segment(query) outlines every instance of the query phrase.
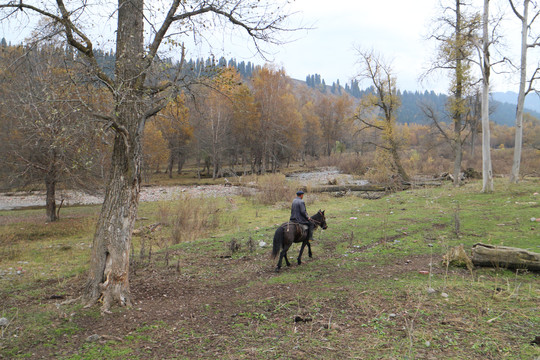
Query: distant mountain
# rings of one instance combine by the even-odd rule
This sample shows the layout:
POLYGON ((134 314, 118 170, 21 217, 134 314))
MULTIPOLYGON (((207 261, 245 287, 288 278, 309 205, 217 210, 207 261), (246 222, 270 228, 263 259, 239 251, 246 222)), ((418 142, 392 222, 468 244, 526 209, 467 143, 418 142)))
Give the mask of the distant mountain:
MULTIPOLYGON (((514 92, 496 92, 491 94, 493 100, 514 105, 514 107, 517 103, 518 94, 514 92)), ((535 94, 529 94, 525 101, 525 108, 535 112, 540 113, 540 97, 535 94)))

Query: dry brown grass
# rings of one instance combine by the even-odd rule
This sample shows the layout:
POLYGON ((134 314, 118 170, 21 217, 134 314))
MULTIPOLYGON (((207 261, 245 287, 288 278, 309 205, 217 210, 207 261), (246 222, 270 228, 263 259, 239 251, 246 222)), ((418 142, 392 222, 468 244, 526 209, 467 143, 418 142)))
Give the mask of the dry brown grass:
POLYGON ((220 224, 219 208, 213 199, 199 198, 194 198, 189 196, 186 196, 176 201, 174 205, 166 204, 161 205, 158 211, 161 222, 166 225, 171 227, 171 237, 173 245, 186 241, 190 241, 203 236, 213 230, 218 228, 220 224))
POLYGON ((267 174, 263 176, 259 176, 254 179, 256 186, 259 190, 255 196, 256 202, 266 205, 274 204, 285 201, 290 201, 294 196, 297 190, 297 184, 286 179, 285 175, 281 174, 267 174))

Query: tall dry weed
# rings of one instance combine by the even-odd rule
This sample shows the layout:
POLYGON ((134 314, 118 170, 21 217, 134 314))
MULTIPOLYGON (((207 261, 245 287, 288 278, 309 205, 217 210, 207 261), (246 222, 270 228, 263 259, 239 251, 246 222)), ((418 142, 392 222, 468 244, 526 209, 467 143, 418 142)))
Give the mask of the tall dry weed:
POLYGON ((284 174, 267 174, 267 175, 256 177, 258 191, 256 195, 255 194, 256 201, 262 204, 269 205, 285 201, 289 201, 293 198, 298 186, 296 183, 287 180, 284 174))
POLYGON ((214 199, 201 198, 197 198, 189 196, 184 196, 175 202, 174 205, 164 205, 160 206, 158 211, 162 223, 171 227, 171 235, 172 243, 176 244, 187 241, 191 241, 206 235, 220 226, 220 218, 219 209, 214 199))

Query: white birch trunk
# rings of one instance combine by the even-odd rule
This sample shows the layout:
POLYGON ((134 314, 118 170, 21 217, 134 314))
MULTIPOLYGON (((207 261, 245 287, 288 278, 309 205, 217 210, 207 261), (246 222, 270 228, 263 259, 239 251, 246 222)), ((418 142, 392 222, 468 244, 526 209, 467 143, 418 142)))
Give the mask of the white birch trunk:
POLYGON ((515 130, 515 140, 513 162, 510 178, 510 183, 517 183, 519 180, 519 176, 521 157, 523 138, 523 113, 525 98, 526 75, 527 65, 527 53, 528 45, 527 47, 528 24, 528 7, 530 0, 524 0, 523 6, 523 13, 520 17, 516 12, 516 14, 520 19, 522 23, 521 38, 521 50, 520 73, 520 80, 518 97, 518 101, 516 109, 515 130))
POLYGON ((494 190, 493 185, 493 178, 491 161, 490 144, 489 110, 489 79, 490 73, 489 44, 489 0, 484 0, 483 27, 483 46, 482 53, 483 67, 482 65, 483 75, 482 111, 482 157, 483 183, 482 192, 491 192, 494 190))

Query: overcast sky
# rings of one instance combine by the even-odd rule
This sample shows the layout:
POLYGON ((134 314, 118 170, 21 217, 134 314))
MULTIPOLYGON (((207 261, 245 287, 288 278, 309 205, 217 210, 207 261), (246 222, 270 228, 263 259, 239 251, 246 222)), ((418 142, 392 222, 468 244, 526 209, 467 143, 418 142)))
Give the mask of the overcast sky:
MULTIPOLYGON (((291 77, 302 80, 309 74, 319 73, 329 86, 338 79, 342 85, 349 82, 359 71, 357 48, 365 50, 373 50, 383 56, 391 64, 396 76, 399 88, 403 90, 433 90, 446 93, 448 89, 448 80, 444 73, 420 84, 418 79, 428 66, 435 52, 435 44, 433 40, 427 40, 435 18, 440 16, 439 0, 384 0, 380 1, 366 0, 338 0, 331 2, 324 0, 294 0, 293 10, 297 12, 291 19, 293 23, 301 24, 314 28, 306 31, 299 31, 291 36, 297 40, 271 49, 270 57, 276 65, 284 68, 291 77)), ((520 33, 519 23, 513 14, 509 14, 509 7, 499 8, 498 4, 506 5, 507 0, 501 0, 497 3, 492 3, 491 13, 507 13, 506 19, 503 23, 507 50, 518 54, 520 33)), ((517 91, 517 80, 509 81, 508 76, 492 74, 492 91, 517 91)), ((250 52, 229 48, 237 54, 250 52)), ((262 64, 264 60, 252 58, 255 63, 262 64)), ((472 1, 478 6, 482 6, 482 1, 472 1)), ((231 57, 232 51, 225 54, 231 57)))
POLYGON ((403 89, 414 90, 420 88, 417 81, 425 61, 430 55, 428 42, 424 40, 429 22, 433 15, 437 0, 418 0, 410 1, 396 0, 374 1, 335 1, 328 7, 329 2, 324 0, 296 0, 295 7, 302 12, 301 16, 306 24, 313 23, 314 29, 300 35, 298 40, 283 47, 276 56, 276 61, 281 62, 291 77, 305 79, 306 74, 319 73, 330 84, 339 78, 342 86, 358 73, 358 55, 355 49, 374 50, 382 55, 392 65, 398 80, 398 86, 403 89))

